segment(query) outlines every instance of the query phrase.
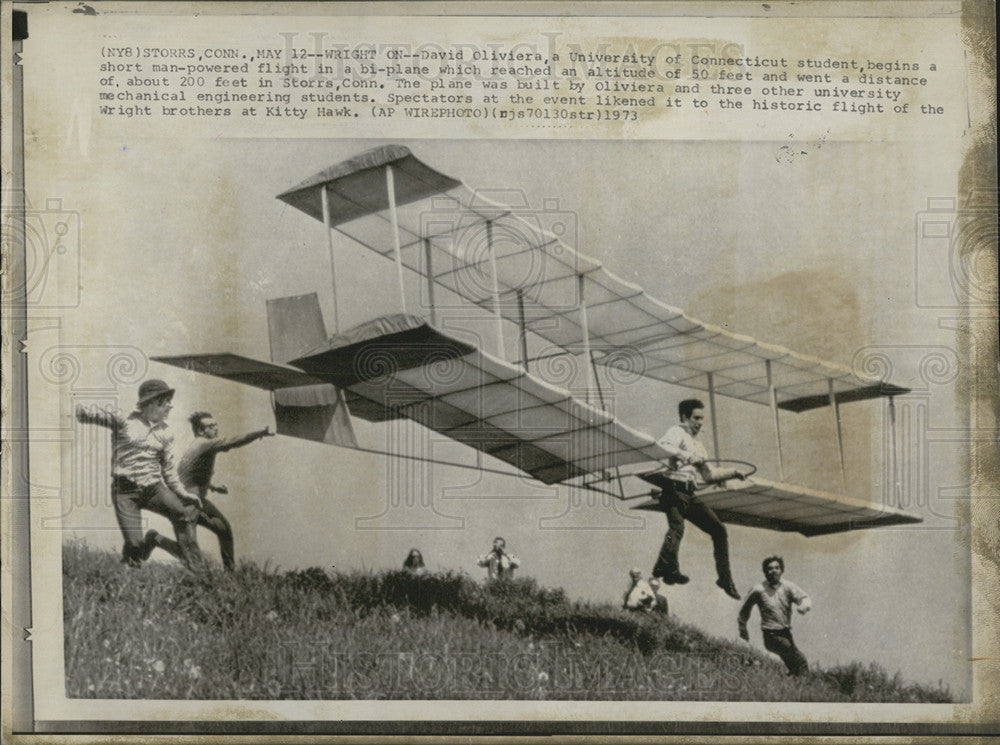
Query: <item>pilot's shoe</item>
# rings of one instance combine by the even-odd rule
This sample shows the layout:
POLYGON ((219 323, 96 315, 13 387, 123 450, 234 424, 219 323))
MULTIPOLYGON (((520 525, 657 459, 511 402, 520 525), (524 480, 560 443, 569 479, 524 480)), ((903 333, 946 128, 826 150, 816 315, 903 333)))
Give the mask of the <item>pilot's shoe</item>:
POLYGON ((725 580, 719 579, 716 583, 726 594, 736 600, 740 600, 741 596, 737 590, 732 579, 725 580))
POLYGON ((663 582, 669 585, 679 584, 681 585, 689 583, 689 577, 678 571, 675 571, 662 576, 663 582))

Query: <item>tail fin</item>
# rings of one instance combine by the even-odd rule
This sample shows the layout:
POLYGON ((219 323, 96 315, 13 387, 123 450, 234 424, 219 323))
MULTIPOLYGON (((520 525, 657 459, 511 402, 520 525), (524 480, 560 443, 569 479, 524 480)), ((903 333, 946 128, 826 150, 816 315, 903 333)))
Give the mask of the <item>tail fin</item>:
MULTIPOLYGON (((321 384, 274 390, 274 405, 277 433, 332 444, 353 447, 357 446, 349 411, 343 392, 331 384, 321 384)), ((284 363, 302 356, 309 350, 326 340, 326 331, 317 295, 311 294, 267 300, 269 336, 272 362, 284 363)))

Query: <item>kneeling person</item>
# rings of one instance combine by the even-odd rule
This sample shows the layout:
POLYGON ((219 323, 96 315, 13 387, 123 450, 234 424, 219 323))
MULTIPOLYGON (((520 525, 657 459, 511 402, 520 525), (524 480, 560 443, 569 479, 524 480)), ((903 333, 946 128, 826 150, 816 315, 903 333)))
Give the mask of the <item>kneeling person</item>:
POLYGON ((654 577, 649 579, 648 584, 655 598, 655 611, 667 615, 669 614, 669 607, 667 598, 662 594, 660 593, 661 585, 660 580, 654 577))
POLYGON ((655 609, 657 604, 657 597, 650 585, 643 577, 640 569, 634 568, 629 572, 630 584, 623 597, 623 608, 627 610, 649 612, 655 609))

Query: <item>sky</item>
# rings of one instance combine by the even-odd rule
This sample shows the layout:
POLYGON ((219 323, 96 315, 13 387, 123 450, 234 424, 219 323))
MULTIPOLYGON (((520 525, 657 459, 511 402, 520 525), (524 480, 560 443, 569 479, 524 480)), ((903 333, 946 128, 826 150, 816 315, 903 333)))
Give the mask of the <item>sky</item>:
MULTIPOLYGON (((570 242, 620 276, 700 320, 842 364, 879 354, 892 365, 891 381, 915 390, 900 402, 908 491, 900 505, 925 518, 921 525, 816 537, 729 526, 735 582, 743 594, 761 579, 760 560, 771 554, 784 555, 789 577, 813 596, 814 612, 794 620, 795 639, 808 657, 821 665, 872 660, 912 681, 949 684, 960 697, 969 692, 969 554, 953 514, 964 483, 960 445, 936 442, 934 432, 961 427, 961 410, 948 371, 928 374, 926 357, 936 351, 950 362, 957 344, 941 309, 922 307, 920 294, 942 278, 920 264, 913 228, 929 197, 954 195, 958 161, 953 142, 931 154, 919 143, 808 142, 790 159, 779 142, 398 140, 425 163, 476 188, 497 190, 569 225, 570 242)), ((268 360, 266 299, 317 291, 329 325, 333 307, 327 241, 321 224, 277 200, 275 195, 320 170, 387 140, 117 138, 97 131, 83 154, 71 140, 53 136, 32 142, 37 171, 27 175, 29 201, 38 206, 54 196, 81 216, 78 306, 63 314, 54 338, 78 360, 77 376, 59 388, 66 427, 70 402, 114 397, 127 410, 143 377, 161 377, 177 388, 171 422, 181 449, 190 438, 185 419, 192 410, 212 410, 225 436, 273 424, 268 393, 143 360, 151 356, 226 351, 268 360), (109 359, 122 349, 139 351, 140 364, 109 377, 109 359)), ((634 511, 587 493, 516 478, 355 452, 277 436, 219 456, 215 479, 230 491, 214 500, 234 525, 238 557, 284 569, 315 566, 344 571, 397 568, 411 547, 420 547, 431 570, 459 570, 480 577, 475 561, 499 534, 539 584, 564 587, 571 598, 618 603, 632 565, 650 571, 667 524, 661 514, 634 511)), ((76 428, 60 454, 64 536, 116 551, 121 546, 99 466, 101 432, 76 428)), ((688 525, 680 557, 691 584, 668 590, 672 613, 712 634, 735 639, 738 604, 716 588, 709 537, 688 525)), ((340 237, 335 242, 341 328, 396 310, 395 267, 340 237)), ((787 482, 836 491, 839 484, 838 454, 828 410, 781 416, 787 482)), ((848 494, 880 503, 884 497, 884 404, 868 402, 843 406, 848 494)), ((777 479, 770 412, 765 406, 718 400, 720 454, 756 463, 764 477, 777 479)), ((616 414, 631 426, 657 438, 676 421, 676 403, 690 392, 655 382, 627 380, 611 393, 616 414)), ((362 446, 408 452, 428 447, 441 459, 475 465, 475 453, 409 425, 398 429, 358 422, 355 427, 362 446)), ((215 537, 201 532, 201 546, 216 558, 215 537)), ((41 366, 49 349, 47 340, 34 349, 41 366)))

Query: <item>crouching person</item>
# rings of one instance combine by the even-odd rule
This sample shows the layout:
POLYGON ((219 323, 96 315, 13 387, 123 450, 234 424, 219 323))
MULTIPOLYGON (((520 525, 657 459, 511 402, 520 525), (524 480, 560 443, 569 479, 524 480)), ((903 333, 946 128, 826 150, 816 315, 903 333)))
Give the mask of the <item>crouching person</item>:
POLYGON ((623 597, 623 608, 627 610, 645 612, 650 612, 656 608, 656 596, 647 581, 643 578, 641 570, 634 568, 629 573, 630 584, 623 597))
POLYGON ((669 611, 667 598, 660 592, 661 585, 661 581, 654 577, 648 581, 649 586, 655 598, 655 605, 654 610, 665 615, 668 615, 669 611))

